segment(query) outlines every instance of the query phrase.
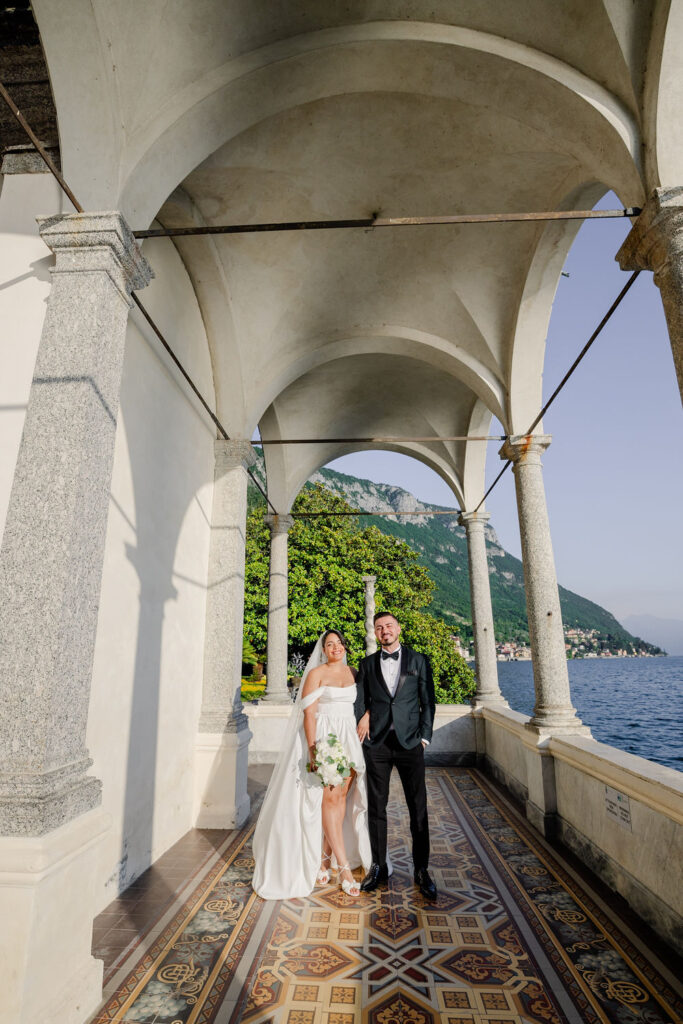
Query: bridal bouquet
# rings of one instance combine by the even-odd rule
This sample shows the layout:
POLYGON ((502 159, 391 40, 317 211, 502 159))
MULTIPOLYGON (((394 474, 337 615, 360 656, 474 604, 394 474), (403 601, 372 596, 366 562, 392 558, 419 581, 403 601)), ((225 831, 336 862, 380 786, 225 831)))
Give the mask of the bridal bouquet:
POLYGON ((335 734, 330 733, 327 737, 316 742, 316 753, 311 767, 316 773, 324 786, 335 786, 340 785, 349 777, 351 769, 355 768, 355 764, 346 755, 342 745, 335 734))

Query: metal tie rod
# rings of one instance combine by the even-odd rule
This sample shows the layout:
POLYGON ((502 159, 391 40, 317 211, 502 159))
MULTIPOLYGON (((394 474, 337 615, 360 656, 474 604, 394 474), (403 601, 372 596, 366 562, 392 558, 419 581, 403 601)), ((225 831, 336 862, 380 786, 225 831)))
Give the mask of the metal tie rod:
POLYGON ((398 517, 404 517, 413 518, 421 516, 455 516, 460 514, 458 510, 440 510, 426 509, 422 511, 417 510, 412 512, 373 512, 360 510, 340 511, 308 512, 290 512, 289 514, 294 518, 301 518, 308 519, 313 518, 362 516, 373 517, 385 517, 389 518, 398 517))
POLYGON ((615 210, 567 210, 539 212, 468 214, 416 217, 399 217, 387 218, 376 216, 365 218, 334 220, 319 220, 227 225, 208 225, 192 227, 170 227, 133 231, 134 236, 139 239, 163 237, 186 237, 206 235, 258 233, 267 232, 361 228, 365 229, 390 227, 527 222, 628 218, 637 216, 642 212, 640 207, 629 207, 615 210))
POLYGON ((481 436, 459 435, 457 436, 424 436, 420 437, 392 436, 323 438, 264 439, 252 442, 254 446, 272 445, 311 444, 352 443, 391 443, 414 442, 439 442, 500 441, 505 440, 507 435, 489 435, 481 436))

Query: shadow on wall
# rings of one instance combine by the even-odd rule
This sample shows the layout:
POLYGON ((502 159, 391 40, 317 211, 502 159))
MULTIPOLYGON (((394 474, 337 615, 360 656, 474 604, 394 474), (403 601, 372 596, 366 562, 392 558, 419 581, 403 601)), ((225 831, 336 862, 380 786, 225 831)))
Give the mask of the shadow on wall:
MULTIPOLYGON (((126 553, 139 579, 139 614, 131 700, 131 716, 126 769, 119 885, 120 892, 151 864, 158 793, 160 715, 162 692, 167 707, 172 703, 188 704, 190 696, 168 692, 168 676, 175 668, 173 655, 164 648, 164 629, 168 603, 178 601, 178 591, 173 581, 174 566, 180 533, 188 508, 207 481, 203 468, 208 464, 193 447, 198 436, 196 415, 164 370, 154 365, 151 377, 139 372, 138 359, 152 356, 137 332, 128 338, 120 414, 125 423, 135 504, 136 545, 126 544, 126 553), (150 378, 157 393, 149 393, 150 378)), ((193 743, 197 722, 185 718, 187 742, 193 743)), ((178 737, 177 749, 174 736, 167 745, 181 757, 183 736, 178 737)), ((213 454, 213 439, 204 426, 200 431, 213 454)), ((206 580, 206 564, 197 567, 196 577, 206 580)))

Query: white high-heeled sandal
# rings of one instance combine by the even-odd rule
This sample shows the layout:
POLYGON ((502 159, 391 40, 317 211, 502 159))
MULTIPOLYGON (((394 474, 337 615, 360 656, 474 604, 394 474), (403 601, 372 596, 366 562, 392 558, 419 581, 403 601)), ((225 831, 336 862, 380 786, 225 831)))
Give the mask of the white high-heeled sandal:
MULTIPOLYGON (((329 884, 330 878, 330 870, 321 866, 316 876, 316 883, 319 885, 325 885, 329 884)), ((321 858, 321 862, 330 861, 332 855, 328 854, 322 853, 321 858)))
POLYGON ((342 873, 347 870, 351 872, 349 863, 348 862, 338 869, 338 880, 343 891, 348 895, 352 897, 359 897, 361 892, 359 883, 353 878, 350 880, 341 878, 342 873))

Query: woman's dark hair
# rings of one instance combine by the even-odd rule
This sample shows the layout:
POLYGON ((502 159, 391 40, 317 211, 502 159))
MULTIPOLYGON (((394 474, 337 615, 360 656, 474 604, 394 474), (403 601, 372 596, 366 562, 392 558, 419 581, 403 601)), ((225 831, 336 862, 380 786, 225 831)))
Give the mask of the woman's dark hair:
POLYGON ((348 645, 345 638, 339 630, 331 629, 326 631, 323 635, 322 639, 322 643, 323 649, 326 642, 330 635, 336 635, 339 639, 341 643, 345 650, 348 650, 348 645))

